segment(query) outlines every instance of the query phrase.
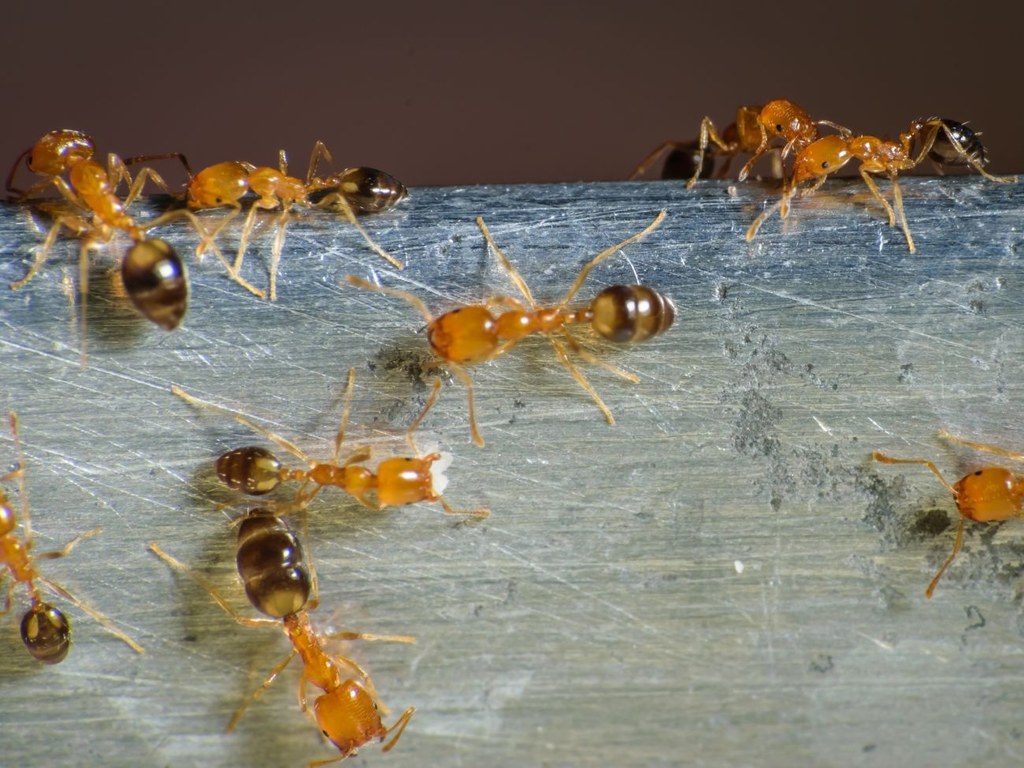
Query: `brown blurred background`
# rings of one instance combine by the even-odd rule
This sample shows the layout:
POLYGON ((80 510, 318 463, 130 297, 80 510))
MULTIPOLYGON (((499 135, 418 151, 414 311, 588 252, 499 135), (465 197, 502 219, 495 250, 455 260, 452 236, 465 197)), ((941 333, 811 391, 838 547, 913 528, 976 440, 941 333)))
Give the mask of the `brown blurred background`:
MULTIPOLYGON (((555 2, 385 2, 365 5, 349 2, 146 3, 10 2, 0 10, 0 43, 5 59, 0 85, 5 111, 0 149, 4 172, 18 153, 51 128, 77 128, 93 135, 101 153, 138 154, 179 150, 198 168, 229 158, 274 165, 278 148, 288 149, 296 174, 304 173, 314 140, 327 142, 340 166, 371 165, 390 171, 411 186, 624 179, 643 155, 666 138, 694 138, 702 116, 710 115, 721 128, 732 120, 737 106, 783 97, 860 132, 893 137, 914 117, 936 115, 966 121, 983 135, 994 173, 1024 171, 1024 112, 1019 97, 1022 68, 1016 51, 1024 14, 1020 6, 942 3, 811 3, 555 2)), ((172 166, 162 167, 170 181, 184 181, 172 166)))

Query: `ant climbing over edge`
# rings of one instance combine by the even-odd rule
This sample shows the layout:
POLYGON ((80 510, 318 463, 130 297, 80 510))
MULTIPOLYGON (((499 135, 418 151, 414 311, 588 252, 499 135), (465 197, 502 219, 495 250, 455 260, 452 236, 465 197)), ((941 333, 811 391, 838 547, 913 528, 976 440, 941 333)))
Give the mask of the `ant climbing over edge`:
POLYGON ((340 488, 366 507, 376 510, 422 502, 438 502, 447 514, 466 514, 481 518, 490 515, 487 509, 465 511, 452 508, 441 493, 448 482, 444 474, 452 458, 437 452, 421 455, 415 443, 414 433, 435 403, 441 386, 437 378, 423 409, 410 425, 405 438, 417 457, 390 457, 379 462, 375 472, 361 464, 371 459, 373 451, 367 446, 354 449, 342 462, 341 451, 348 425, 355 380, 355 369, 350 369, 342 414, 331 457, 323 462, 315 460, 292 442, 237 413, 192 396, 177 386, 172 386, 171 392, 194 406, 228 415, 307 464, 307 468, 287 468, 268 450, 255 445, 224 452, 215 462, 219 479, 229 488, 251 495, 263 495, 276 489, 281 482, 296 481, 302 483, 292 506, 297 509, 305 508, 324 488, 330 486, 340 488), (308 484, 315 486, 309 491, 305 491, 308 484))
POLYGON ((804 195, 813 194, 829 176, 839 171, 850 161, 856 159, 860 161, 860 175, 873 195, 886 210, 890 226, 894 226, 898 217, 906 238, 909 252, 916 253, 916 246, 911 235, 904 208, 901 189, 897 177, 900 172, 914 168, 927 156, 943 165, 969 165, 990 181, 1002 183, 1014 182, 1016 177, 997 177, 990 174, 982 167, 985 160, 984 148, 976 134, 961 123, 941 118, 914 119, 906 131, 900 134, 898 141, 884 141, 874 136, 860 135, 829 135, 810 143, 797 153, 791 180, 778 202, 764 210, 751 225, 745 238, 751 241, 764 222, 778 208, 781 218, 787 217, 789 204, 799 190, 800 184, 813 179, 814 183, 802 191, 804 195), (891 182, 893 201, 891 206, 880 191, 871 174, 887 174, 891 182), (916 143, 917 153, 911 154, 916 143))
POLYGON ((670 150, 680 168, 692 167, 692 173, 686 185, 691 189, 698 179, 711 176, 713 168, 704 173, 705 156, 711 155, 712 163, 719 157, 724 157, 727 161, 718 173, 725 176, 733 158, 740 154, 751 154, 750 158, 741 169, 738 180, 744 182, 758 160, 774 148, 769 145, 774 139, 784 140, 775 170, 775 176, 782 176, 781 163, 791 151, 798 151, 818 137, 818 126, 825 125, 845 134, 849 133, 848 129, 826 120, 815 121, 806 111, 788 100, 777 99, 769 102, 762 107, 745 105, 738 108, 735 122, 729 124, 720 135, 710 117, 704 117, 701 123, 699 137, 696 141, 667 141, 655 148, 638 164, 628 178, 633 179, 641 177, 652 164, 670 150))
POLYGON ((81 542, 100 533, 99 528, 82 533, 67 543, 62 549, 38 554, 32 554, 33 540, 25 477, 26 462, 20 439, 18 417, 12 412, 7 416, 18 462, 17 468, 0 477, 0 484, 17 479, 21 504, 20 517, 23 534, 20 538, 15 533, 18 523, 18 516, 0 487, 0 566, 6 567, 6 572, 0 570, 0 584, 8 574, 11 580, 7 587, 3 613, 10 612, 15 586, 23 583, 29 595, 30 604, 20 623, 20 633, 23 644, 35 659, 48 664, 60 663, 67 655, 71 644, 71 622, 60 609, 44 600, 39 585, 67 600, 94 619, 109 632, 138 653, 145 652, 142 647, 115 626, 111 620, 69 592, 65 587, 39 574, 35 565, 37 560, 64 558, 81 542))
POLYGON ((248 707, 259 699, 297 655, 303 666, 298 693, 300 710, 316 722, 323 735, 338 749, 339 754, 331 758, 311 761, 307 767, 312 768, 344 760, 369 743, 382 741, 393 733, 392 738, 382 749, 385 753, 395 746, 415 711, 411 706, 390 726, 383 725, 380 700, 369 674, 353 659, 328 652, 325 647, 326 640, 358 640, 415 643, 415 637, 346 632, 322 635, 313 628, 308 614, 319 605, 315 569, 306 564, 301 542, 284 521, 264 509, 249 511, 238 526, 237 568, 252 606, 270 618, 253 618, 242 615, 203 577, 153 543, 148 548, 172 568, 189 576, 201 586, 221 608, 239 624, 250 627, 279 626, 292 644, 292 651, 273 668, 263 683, 242 702, 226 726, 228 732, 232 732, 248 707), (323 692, 314 700, 310 716, 305 687, 310 683, 323 692))
POLYGON ((568 304, 579 290, 594 267, 626 246, 642 239, 659 226, 667 214, 662 210, 647 228, 604 250, 584 265, 560 302, 550 307, 539 307, 527 284, 493 239, 482 218, 478 217, 476 222, 489 246, 526 301, 512 297, 494 296, 479 304, 467 305, 434 317, 420 299, 408 292, 374 284, 353 275, 346 276, 348 282, 361 288, 403 299, 413 305, 427 321, 427 336, 431 349, 466 387, 471 437, 478 446, 485 445, 476 421, 472 379, 463 366, 492 360, 504 354, 529 335, 540 334, 551 343, 559 360, 583 389, 589 394, 610 424, 614 424, 613 414, 583 374, 569 358, 566 345, 587 362, 599 365, 634 383, 640 380, 635 375, 599 360, 581 348, 568 329, 570 324, 587 323, 605 339, 619 343, 642 341, 663 333, 674 322, 675 308, 669 299, 646 285, 609 286, 583 308, 569 309, 568 304))
MULTIPOLYGON (((929 584, 925 592, 926 597, 930 599, 941 577, 960 551, 966 521, 983 522, 1003 521, 1016 517, 1024 516, 1024 476, 998 466, 985 466, 963 477, 955 484, 950 484, 932 461, 925 459, 897 459, 874 450, 872 459, 887 464, 910 464, 926 466, 954 498, 960 518, 952 550, 929 584)), ((1024 462, 1024 454, 1011 452, 993 445, 968 441, 942 430, 939 437, 971 449, 988 452, 1015 461, 1024 462)))
POLYGON ((278 271, 288 222, 295 208, 326 209, 340 212, 357 230, 371 249, 397 269, 403 269, 404 265, 375 242, 358 221, 356 214, 379 213, 390 209, 407 197, 407 188, 393 176, 372 168, 350 168, 323 178, 316 175, 320 161, 332 162, 331 154, 323 142, 317 141, 313 149, 305 180, 288 175, 288 159, 284 150, 279 150, 279 167, 257 166, 247 162, 227 161, 208 166, 193 174, 185 155, 178 153, 133 157, 126 160, 127 164, 174 158, 181 161, 189 176, 186 195, 187 207, 193 211, 224 207, 232 209, 196 249, 199 256, 225 227, 241 213, 244 199, 249 193, 256 195, 243 224, 235 259, 228 269, 233 279, 261 299, 268 294, 242 279, 240 272, 255 224, 257 211, 279 211, 276 221, 277 230, 272 244, 269 271, 269 299, 276 300, 278 271))

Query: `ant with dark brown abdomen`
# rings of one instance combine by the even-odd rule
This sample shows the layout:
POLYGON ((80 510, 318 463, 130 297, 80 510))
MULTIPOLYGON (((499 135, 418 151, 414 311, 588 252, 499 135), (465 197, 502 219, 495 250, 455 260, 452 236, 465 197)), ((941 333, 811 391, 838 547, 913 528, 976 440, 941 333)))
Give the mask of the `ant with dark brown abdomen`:
POLYGON ((375 471, 362 464, 373 456, 369 447, 356 448, 342 461, 341 452, 348 424, 355 379, 355 369, 350 369, 344 406, 331 457, 326 461, 317 461, 291 441, 257 424, 240 414, 201 400, 173 385, 171 392, 194 406, 228 415, 305 463, 307 468, 284 467, 273 453, 259 446, 249 446, 225 452, 215 461, 218 478, 229 488, 251 495, 264 495, 274 490, 283 482, 301 482, 300 489, 291 507, 304 508, 326 487, 336 487, 351 495, 363 506, 376 510, 422 502, 438 502, 447 514, 467 514, 481 518, 490 515, 487 509, 465 511, 452 508, 441 493, 447 483, 444 473, 450 463, 450 457, 438 452, 421 455, 415 443, 413 434, 435 403, 441 384, 437 378, 421 413, 414 419, 407 432, 407 442, 417 455, 413 457, 392 456, 379 462, 375 471), (313 490, 305 490, 310 483, 313 490))
POLYGON ((911 254, 917 251, 910 231, 903 204, 902 193, 897 177, 899 173, 917 167, 927 156, 946 165, 969 165, 990 181, 1004 183, 1015 181, 1015 177, 996 177, 983 168, 984 148, 976 134, 955 121, 939 118, 915 119, 896 141, 887 141, 868 135, 829 135, 812 142, 798 152, 794 161, 793 173, 780 199, 761 213, 748 229, 746 240, 751 241, 764 222, 778 209, 782 218, 787 217, 790 202, 800 189, 801 184, 813 180, 813 184, 802 191, 804 195, 813 194, 827 178, 855 159, 860 161, 860 175, 872 194, 885 209, 892 227, 899 218, 911 254), (871 174, 887 174, 891 182, 893 198, 892 206, 883 196, 871 174), (968 141, 966 147, 960 139, 968 141))
POLYGON ((373 284, 353 275, 346 276, 348 282, 361 288, 403 299, 418 309, 427 323, 427 336, 431 349, 466 387, 471 437, 478 446, 485 445, 476 421, 472 379, 463 366, 492 360, 504 354, 529 335, 542 335, 551 343, 559 360, 593 400, 611 425, 615 417, 584 375, 569 358, 567 346, 587 362, 600 365, 632 383, 640 380, 635 375, 599 360, 581 348, 567 328, 572 324, 586 323, 603 338, 618 343, 639 342, 663 333, 674 321, 675 309, 670 299, 649 286, 611 286, 584 307, 571 310, 568 306, 594 267, 626 246, 642 239, 659 226, 667 214, 663 210, 646 228, 619 243, 604 250, 584 265, 560 302, 550 307, 539 307, 525 281, 493 239, 482 218, 475 219, 486 241, 525 300, 504 296, 491 297, 479 304, 467 305, 434 317, 420 299, 408 292, 373 284))
POLYGON ((21 445, 18 417, 12 412, 7 416, 18 461, 18 467, 0 477, 0 484, 17 478, 21 503, 20 522, 23 534, 20 538, 15 534, 20 518, 0 487, 0 566, 7 570, 0 572, 0 583, 9 576, 3 613, 10 611, 15 587, 23 583, 28 593, 30 604, 20 623, 20 634, 23 643, 32 656, 43 663, 54 664, 61 662, 70 650, 71 640, 71 621, 56 607, 43 599, 40 586, 67 600, 94 619, 109 632, 138 653, 145 652, 142 647, 114 625, 111 620, 71 593, 63 586, 41 575, 36 568, 36 560, 64 558, 81 542, 100 533, 101 529, 94 529, 78 535, 59 550, 36 554, 32 553, 33 539, 25 476, 25 456, 21 445))
POLYGON ((305 561, 300 540, 284 521, 263 509, 249 511, 238 526, 237 568, 250 601, 255 608, 270 618, 253 618, 242 615, 204 578, 154 543, 148 548, 169 566, 195 580, 228 615, 241 625, 251 627, 277 626, 282 629, 292 645, 292 651, 273 668, 263 683, 241 703, 226 726, 227 731, 233 731, 248 707, 258 700, 297 655, 303 666, 298 695, 300 711, 310 716, 339 752, 335 757, 309 762, 309 768, 337 762, 355 754, 363 746, 392 737, 382 750, 386 752, 394 747, 415 711, 411 706, 390 726, 383 725, 380 699, 368 673, 350 657, 328 653, 325 646, 327 640, 358 640, 415 643, 415 637, 346 632, 322 635, 313 628, 308 614, 319 604, 315 573, 305 561), (323 691, 313 702, 311 715, 305 694, 308 683, 323 691))

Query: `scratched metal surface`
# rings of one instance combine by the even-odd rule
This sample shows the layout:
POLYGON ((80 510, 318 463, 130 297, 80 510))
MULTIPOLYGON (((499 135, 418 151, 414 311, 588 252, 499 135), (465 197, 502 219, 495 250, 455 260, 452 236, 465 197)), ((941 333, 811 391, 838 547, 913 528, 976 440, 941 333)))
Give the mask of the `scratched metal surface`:
MULTIPOLYGON (((247 429, 216 414, 199 414, 169 394, 170 384, 251 415, 320 457, 328 454, 346 370, 358 369, 352 436, 355 443, 398 438, 424 397, 422 319, 405 303, 338 284, 350 272, 414 291, 436 309, 512 289, 484 247, 472 217, 482 213, 539 298, 559 297, 588 256, 642 228, 663 207, 670 217, 659 230, 597 269, 581 294, 638 277, 675 297, 679 320, 665 336, 610 358, 641 377, 635 386, 588 365, 586 371, 619 420, 610 427, 540 339, 475 370, 485 450, 469 444, 463 390, 449 386, 420 437, 455 455, 447 496, 455 506, 489 505, 494 514, 482 523, 446 517, 433 504, 371 514, 336 491, 324 492, 310 510, 308 546, 319 568, 323 625, 418 636, 418 645, 356 644, 348 650, 368 668, 391 709, 419 708, 401 742, 387 756, 370 746, 352 763, 395 766, 688 765, 993 765, 1024 761, 1024 610, 1021 603, 1024 529, 1018 522, 970 529, 963 554, 928 602, 922 590, 952 543, 953 504, 925 469, 873 465, 870 450, 934 458, 954 480, 976 457, 937 441, 938 428, 1019 449, 1024 335, 1023 187, 966 179, 907 179, 906 208, 920 251, 912 257, 857 182, 832 182, 815 198, 798 201, 787 224, 772 220, 752 247, 742 237, 771 189, 703 182, 692 193, 673 183, 417 189, 402 209, 365 223, 382 245, 409 265, 397 274, 330 215, 303 216, 290 225, 276 304, 254 298, 228 280, 214 259, 192 268, 193 302, 183 327, 169 335, 135 318, 103 284, 111 253, 95 257, 85 370, 66 293, 78 252, 69 240, 27 289, 0 294, 0 406, 21 415, 37 547, 46 550, 95 525, 105 532, 43 569, 120 623, 147 651, 139 657, 72 608, 76 643, 63 665, 44 669, 21 649, 13 614, 0 625, 0 761, 3 765, 298 766, 332 754, 296 707, 297 669, 288 669, 231 735, 222 730, 237 705, 287 650, 282 634, 237 626, 191 582, 177 577, 144 549, 153 540, 212 578, 243 610, 246 602, 233 578, 233 536, 208 496, 209 462, 219 451, 254 441, 247 429)), ((40 233, 24 209, 1 208, 0 283, 20 277, 40 233)), ((270 235, 266 226, 250 250, 245 275, 264 285, 270 235)), ((185 227, 165 233, 185 253, 196 240, 185 227)), ((15 460, 7 437, 0 444, 4 467, 15 460)))

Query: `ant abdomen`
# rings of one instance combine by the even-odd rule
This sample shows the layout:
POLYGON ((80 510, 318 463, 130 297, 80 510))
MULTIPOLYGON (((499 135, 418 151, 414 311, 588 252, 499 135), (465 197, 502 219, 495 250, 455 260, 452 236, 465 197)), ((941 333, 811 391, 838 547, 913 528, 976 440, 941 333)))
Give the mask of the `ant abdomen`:
POLYGON ((309 195, 310 202, 315 204, 331 194, 337 193, 344 199, 355 213, 364 214, 379 213, 388 210, 404 199, 409 191, 398 179, 383 171, 368 167, 348 168, 333 179, 338 185, 314 192, 309 195))
POLYGON ((34 603, 24 615, 21 622, 20 631, 23 644, 32 656, 39 661, 48 664, 60 663, 68 654, 71 643, 71 631, 70 622, 58 608, 47 603, 39 601, 34 603))
POLYGON ((250 512, 238 526, 237 568, 250 602, 263 613, 274 618, 283 618, 302 610, 308 602, 311 590, 311 574, 304 561, 304 554, 298 537, 284 521, 265 510, 259 509, 250 512))
POLYGON ((661 334, 673 324, 675 317, 675 307, 671 300, 654 289, 643 285, 619 285, 606 288, 596 296, 590 306, 592 314, 591 324, 595 331, 608 340, 618 343, 640 342, 661 334))
POLYGON ((281 481, 281 463, 269 450, 256 446, 250 446, 226 452, 217 458, 215 466, 219 479, 230 488, 251 495, 261 495, 273 491, 281 481))
POLYGON ((129 250, 122 261, 121 269, 122 279, 126 294, 136 309, 148 319, 168 331, 175 329, 180 323, 187 309, 189 286, 187 271, 184 263, 170 244, 159 238, 138 240, 129 250))
POLYGON ((968 165, 972 159, 982 165, 987 163, 986 151, 977 133, 966 125, 952 119, 944 118, 940 121, 945 128, 937 132, 928 157, 935 162, 944 165, 968 165), (951 137, 962 147, 963 153, 957 150, 950 138, 951 137))

